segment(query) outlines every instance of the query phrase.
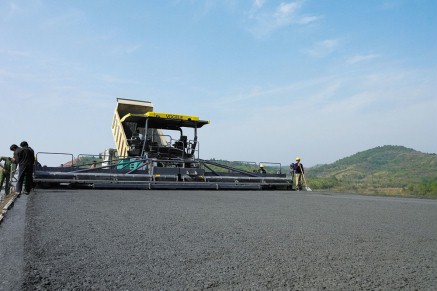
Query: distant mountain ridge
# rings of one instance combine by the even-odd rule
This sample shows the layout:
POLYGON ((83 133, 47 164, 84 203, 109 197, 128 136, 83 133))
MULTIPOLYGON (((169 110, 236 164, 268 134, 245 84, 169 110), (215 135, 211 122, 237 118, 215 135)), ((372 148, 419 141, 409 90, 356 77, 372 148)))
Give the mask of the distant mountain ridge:
POLYGON ((437 197, 437 155, 425 153, 401 146, 386 145, 367 150, 339 160, 331 164, 315 166, 307 169, 306 174, 308 182, 312 188, 321 190, 344 191, 378 194, 409 195, 416 195, 432 197, 437 197))

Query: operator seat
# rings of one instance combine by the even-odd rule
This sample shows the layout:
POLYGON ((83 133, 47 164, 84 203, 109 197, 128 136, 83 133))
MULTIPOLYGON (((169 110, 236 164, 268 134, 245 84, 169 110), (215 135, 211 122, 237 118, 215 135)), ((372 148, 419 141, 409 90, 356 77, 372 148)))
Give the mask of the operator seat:
POLYGON ((182 135, 179 140, 174 143, 173 146, 178 149, 183 150, 187 147, 187 136, 182 135))

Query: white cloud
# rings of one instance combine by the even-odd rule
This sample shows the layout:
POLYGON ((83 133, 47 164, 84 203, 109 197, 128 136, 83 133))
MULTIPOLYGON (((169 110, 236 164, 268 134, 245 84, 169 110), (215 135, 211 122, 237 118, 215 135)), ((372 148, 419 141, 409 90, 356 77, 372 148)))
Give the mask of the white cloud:
POLYGON ((324 57, 331 54, 332 53, 337 49, 339 45, 339 41, 335 39, 325 39, 327 40, 320 41, 315 43, 311 48, 302 51, 306 54, 313 57, 320 58, 324 57))
POLYGON ((303 25, 305 25, 316 21, 320 19, 322 17, 318 16, 314 16, 308 15, 310 16, 303 16, 298 19, 297 18, 297 23, 303 25))
MULTIPOLYGON (((10 21, 14 21, 18 20, 21 22, 25 22, 25 19, 29 19, 39 12, 42 6, 42 0, 29 0, 25 1, 7 0, 2 0, 0 3, 0 20, 6 23, 10 21)), ((17 24, 13 24, 11 25, 17 26, 17 24)))
POLYGON ((350 57, 346 59, 346 62, 350 64, 354 64, 364 62, 365 62, 381 57, 377 54, 369 54, 367 55, 357 55, 350 57))
POLYGON ((290 3, 282 3, 277 7, 276 11, 273 16, 274 21, 276 27, 282 27, 287 25, 293 22, 295 15, 297 11, 301 6, 301 3, 297 2, 292 2, 290 3))
POLYGON ((321 17, 310 15, 302 15, 300 11, 303 5, 303 1, 283 2, 275 7, 268 7, 263 0, 256 0, 247 14, 251 26, 249 29, 256 37, 263 37, 277 30, 294 24, 301 25, 306 25, 318 20, 321 17))
POLYGON ((31 55, 31 53, 27 51, 15 50, 1 50, 0 48, 0 54, 3 54, 15 57, 30 57, 31 55))
POLYGON ((276 14, 275 15, 279 17, 286 17, 292 14, 303 5, 299 2, 292 2, 290 3, 281 3, 277 8, 276 14))
POLYGON ((260 8, 264 5, 265 1, 266 0, 255 0, 253 4, 253 7, 260 8))

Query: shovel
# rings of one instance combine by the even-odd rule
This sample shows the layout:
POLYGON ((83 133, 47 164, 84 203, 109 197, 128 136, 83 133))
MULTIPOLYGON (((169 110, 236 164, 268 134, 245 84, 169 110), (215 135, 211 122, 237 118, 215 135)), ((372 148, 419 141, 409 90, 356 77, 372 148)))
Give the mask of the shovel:
POLYGON ((312 191, 312 189, 307 185, 304 173, 303 173, 301 165, 299 163, 299 166, 301 169, 302 174, 306 190, 307 191, 312 191))
POLYGON ((307 185, 306 180, 304 174, 302 174, 303 176, 304 181, 305 185, 306 191, 312 191, 312 189, 307 185))

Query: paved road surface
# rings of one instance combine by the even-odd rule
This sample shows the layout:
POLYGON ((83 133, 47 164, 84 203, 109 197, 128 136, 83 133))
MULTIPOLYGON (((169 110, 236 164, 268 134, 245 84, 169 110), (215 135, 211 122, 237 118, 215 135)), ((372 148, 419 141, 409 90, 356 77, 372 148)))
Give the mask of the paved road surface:
POLYGON ((20 221, 25 214, 24 251, 17 250, 18 238, 14 249, 5 250, 7 243, 0 247, 0 254, 15 253, 17 259, 9 259, 10 269, 22 269, 22 277, 17 270, 17 279, 6 282, 0 287, 5 291, 11 286, 26 290, 113 290, 250 289, 262 290, 271 289, 287 290, 320 289, 337 290, 384 289, 405 289, 435 290, 437 285, 437 200, 392 198, 310 192, 210 191, 160 191, 38 190, 36 195, 22 196, 6 219, 0 227, 0 237, 20 234, 20 221))
POLYGON ((5 290, 9 291, 14 290, 21 290, 23 264, 25 220, 25 213, 27 202, 27 198, 19 198, 14 204, 13 208, 7 212, 7 214, 0 226, 0 290, 5 290))

